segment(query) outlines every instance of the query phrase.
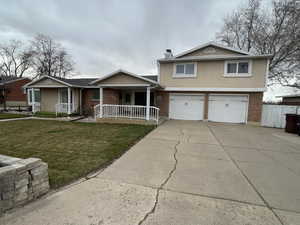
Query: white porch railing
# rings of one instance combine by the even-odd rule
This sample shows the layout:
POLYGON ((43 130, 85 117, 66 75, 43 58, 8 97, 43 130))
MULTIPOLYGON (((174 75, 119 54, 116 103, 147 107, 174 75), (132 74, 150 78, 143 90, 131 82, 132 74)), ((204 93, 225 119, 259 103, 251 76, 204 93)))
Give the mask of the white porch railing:
MULTIPOLYGON (((137 119, 146 120, 147 118, 147 107, 145 106, 131 105, 119 105, 103 104, 101 110, 101 105, 99 104, 94 107, 95 118, 120 118, 137 119)), ((152 120, 157 122, 158 124, 159 118, 159 108, 150 105, 149 110, 149 120, 152 120)))
POLYGON ((40 110, 40 103, 38 102, 34 102, 36 103, 31 103, 32 111, 34 113, 41 111, 40 110))
MULTIPOLYGON (((57 103, 55 106, 56 112, 56 116, 59 113, 66 113, 67 115, 68 111, 68 103, 57 103)), ((70 109, 71 113, 74 113, 76 110, 75 106, 74 108, 72 102, 70 105, 70 109)))

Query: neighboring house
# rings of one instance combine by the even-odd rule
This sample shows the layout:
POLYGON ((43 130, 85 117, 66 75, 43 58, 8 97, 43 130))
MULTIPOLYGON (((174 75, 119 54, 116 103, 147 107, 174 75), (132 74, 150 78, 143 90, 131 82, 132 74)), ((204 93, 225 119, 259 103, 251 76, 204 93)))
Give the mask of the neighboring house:
POLYGON ((231 122, 236 123, 259 122, 261 118, 263 93, 266 89, 266 80, 270 55, 254 55, 211 42, 174 56, 169 49, 165 54, 165 58, 158 60, 158 76, 143 76, 120 70, 97 79, 63 79, 45 76, 26 85, 27 90, 38 89, 41 93, 41 104, 39 110, 56 112, 63 111, 69 113, 90 113, 95 111, 95 115, 100 118, 113 117, 136 119, 158 120, 158 115, 172 119, 195 120, 206 120, 220 122, 231 122))
POLYGON ((288 105, 300 105, 300 94, 290 94, 292 95, 280 96, 281 98, 282 96, 282 100, 281 104, 288 105))
POLYGON ((6 107, 27 106, 27 101, 26 92, 24 92, 23 87, 23 86, 32 81, 28 78, 23 78, 12 76, 0 76, 0 107, 4 107, 6 104, 6 107))

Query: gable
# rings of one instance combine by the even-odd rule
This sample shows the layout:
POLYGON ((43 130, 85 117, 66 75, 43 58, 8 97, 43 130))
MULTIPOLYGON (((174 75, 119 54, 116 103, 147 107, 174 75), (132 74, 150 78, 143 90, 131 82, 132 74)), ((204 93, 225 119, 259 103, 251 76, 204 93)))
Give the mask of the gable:
POLYGON ((95 85, 104 84, 111 84, 115 85, 122 84, 149 84, 151 83, 144 80, 128 75, 125 73, 121 72, 119 73, 118 73, 105 79, 95 83, 95 85))
POLYGON ((180 57, 177 58, 189 57, 198 56, 217 55, 244 55, 244 54, 229 50, 230 49, 225 49, 218 47, 210 45, 211 46, 209 46, 199 49, 196 50, 180 56, 180 57))
POLYGON ((31 85, 28 86, 33 87, 38 87, 42 86, 45 87, 43 86, 56 87, 64 87, 68 86, 61 83, 46 77, 38 81, 31 85))

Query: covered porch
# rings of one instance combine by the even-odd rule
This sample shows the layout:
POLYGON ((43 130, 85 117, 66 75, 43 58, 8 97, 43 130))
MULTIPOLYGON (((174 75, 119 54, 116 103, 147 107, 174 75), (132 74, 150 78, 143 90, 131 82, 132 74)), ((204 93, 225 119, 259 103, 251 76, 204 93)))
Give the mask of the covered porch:
POLYGON ((71 87, 63 88, 64 87, 58 88, 46 88, 44 87, 39 89, 35 88, 27 89, 27 94, 29 99, 29 104, 32 108, 32 112, 34 113, 42 111, 45 112, 54 112, 57 114, 62 113, 70 115, 76 113, 80 114, 81 110, 81 102, 80 104, 81 98, 82 90, 77 88, 69 88, 71 87))
POLYGON ((41 112, 46 112, 58 114, 61 113, 69 115, 74 114, 80 114, 82 110, 82 88, 72 85, 60 79, 51 77, 44 76, 44 77, 30 83, 25 86, 26 91, 28 100, 28 103, 31 107, 32 113, 41 112))
POLYGON ((99 103, 94 108, 94 113, 95 119, 110 118, 119 119, 142 120, 153 121, 158 122, 159 118, 159 108, 155 107, 155 102, 156 98, 154 90, 150 87, 130 87, 126 88, 122 87, 115 87, 114 91, 118 92, 119 98, 118 104, 104 104, 104 99, 103 94, 105 87, 99 87, 100 98, 99 103))
POLYGON ((153 121, 158 124, 159 118, 159 108, 155 106, 156 104, 156 98, 155 91, 159 86, 157 82, 126 72, 122 71, 118 71, 94 82, 94 85, 97 85, 99 89, 99 104, 94 106, 94 116, 96 120, 99 120, 107 118, 113 119, 132 120, 138 120, 153 121), (109 88, 115 97, 113 101, 109 101, 110 96, 105 96, 103 91, 109 88))

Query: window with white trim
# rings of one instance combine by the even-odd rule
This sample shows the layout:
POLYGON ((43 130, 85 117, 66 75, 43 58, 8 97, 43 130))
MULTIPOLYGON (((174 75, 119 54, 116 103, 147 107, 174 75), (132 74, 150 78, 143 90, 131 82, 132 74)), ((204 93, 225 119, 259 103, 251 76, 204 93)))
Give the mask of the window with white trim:
POLYGON ((235 77, 235 76, 240 77, 247 76, 251 76, 251 61, 247 60, 245 61, 225 61, 224 72, 224 76, 235 77))
MULTIPOLYGON (((40 101, 40 89, 34 89, 34 92, 35 102, 39 103, 40 101)), ((32 104, 32 89, 28 89, 28 96, 29 94, 28 103, 31 104, 32 104)))
MULTIPOLYGON (((60 97, 60 103, 68 103, 68 89, 66 88, 61 88, 63 89, 59 89, 60 93, 59 95, 60 97)), ((73 93, 71 89, 70 95, 71 93, 70 99, 72 104, 73 100, 72 102, 73 98, 73 93)))
POLYGON ((181 63, 179 64, 175 64, 173 77, 196 77, 196 63, 181 63))

